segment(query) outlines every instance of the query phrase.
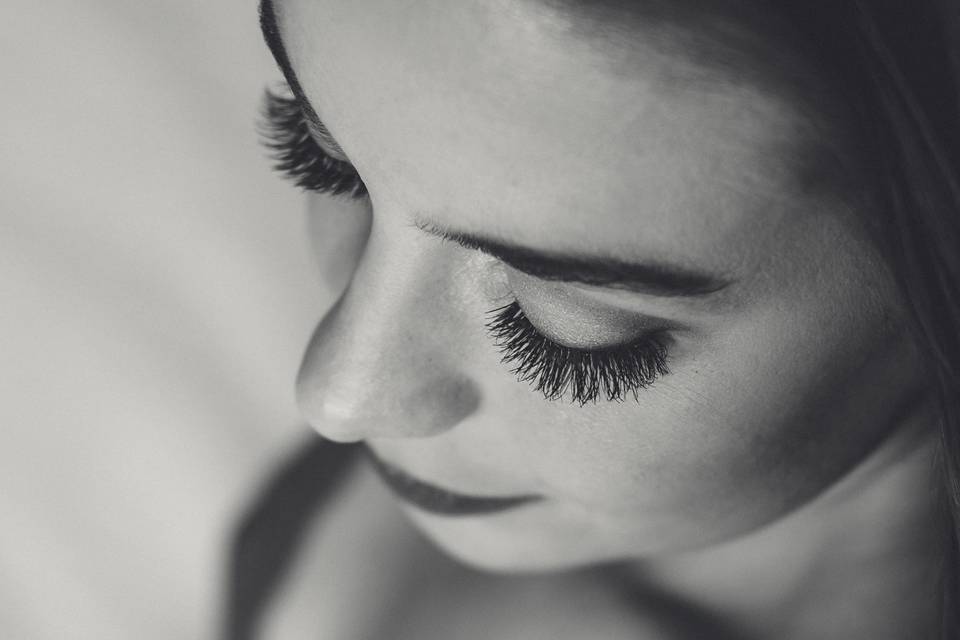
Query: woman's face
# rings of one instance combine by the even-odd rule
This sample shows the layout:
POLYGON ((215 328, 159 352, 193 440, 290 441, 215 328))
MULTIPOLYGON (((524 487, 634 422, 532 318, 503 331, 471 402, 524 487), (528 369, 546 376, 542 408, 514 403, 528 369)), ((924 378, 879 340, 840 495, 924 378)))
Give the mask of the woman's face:
POLYGON ((839 142, 840 109, 817 104, 816 79, 777 48, 777 40, 733 21, 682 25, 661 20, 587 22, 533 1, 275 0, 279 31, 304 95, 330 133, 318 144, 352 162, 370 193, 369 200, 311 194, 310 216, 321 261, 350 260, 340 299, 321 321, 305 355, 297 386, 304 414, 321 434, 336 441, 363 441, 384 461, 425 482, 472 496, 537 496, 537 500, 482 515, 439 515, 407 504, 410 517, 437 543, 469 564, 501 570, 546 569, 704 547, 754 530, 803 505, 864 459, 887 437, 915 376, 913 352, 903 336, 888 278, 856 220, 848 187, 853 175, 839 142), (498 342, 487 327, 492 310, 516 301, 533 329, 511 326, 498 342), (597 375, 599 398, 545 381, 544 359, 562 374, 597 375), (535 379, 523 382, 502 362, 504 340, 517 336, 535 379), (534 344, 539 332, 552 346, 534 344))

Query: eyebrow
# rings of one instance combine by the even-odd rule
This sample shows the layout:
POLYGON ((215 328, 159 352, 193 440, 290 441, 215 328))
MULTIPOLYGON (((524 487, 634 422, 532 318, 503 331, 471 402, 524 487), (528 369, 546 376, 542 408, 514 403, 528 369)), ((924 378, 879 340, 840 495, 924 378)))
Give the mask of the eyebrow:
POLYGON ((517 270, 542 280, 570 282, 615 289, 620 289, 657 297, 705 297, 729 286, 733 281, 723 277, 683 267, 659 263, 630 262, 608 257, 544 251, 477 235, 447 229, 419 219, 414 225, 428 234, 492 256, 517 270))
MULTIPOLYGON (((517 270, 542 280, 572 282, 601 287, 626 290, 647 295, 662 297, 705 297, 731 285, 731 280, 700 271, 661 263, 637 263, 606 257, 543 251, 469 233, 454 231, 423 221, 416 221, 416 226, 426 233, 494 257, 517 270)), ((261 29, 264 39, 304 114, 319 131, 325 132, 326 128, 307 99, 291 65, 279 31, 273 0, 260 0, 259 12, 261 29)))
POLYGON ((271 52, 299 106, 302 112, 320 133, 329 136, 329 133, 310 103, 307 99, 300 83, 293 69, 280 33, 273 0, 260 0, 259 10, 260 26, 265 43, 271 52))

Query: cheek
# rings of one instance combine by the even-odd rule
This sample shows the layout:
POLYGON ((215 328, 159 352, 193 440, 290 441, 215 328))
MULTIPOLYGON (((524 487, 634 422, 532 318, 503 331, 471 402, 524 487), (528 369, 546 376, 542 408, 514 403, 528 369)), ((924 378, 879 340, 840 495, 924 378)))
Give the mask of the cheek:
POLYGON ((684 349, 679 349, 673 364, 674 372, 640 394, 639 403, 549 406, 547 422, 542 405, 529 416, 540 415, 526 446, 536 448, 535 469, 550 493, 593 517, 610 517, 628 526, 665 527, 678 533, 709 530, 711 535, 729 535, 756 527, 798 506, 831 484, 871 450, 885 433, 910 374, 911 350, 907 341, 898 341, 873 320, 831 312, 844 306, 775 305, 684 349))
POLYGON ((909 342, 866 313, 861 317, 846 312, 864 308, 854 296, 830 306, 780 306, 743 324, 718 346, 717 366, 703 382, 706 404, 700 410, 721 438, 717 445, 730 469, 728 476, 744 494, 744 501, 754 500, 764 508, 785 508, 824 488, 866 456, 890 428, 890 417, 909 394, 912 354, 909 342))

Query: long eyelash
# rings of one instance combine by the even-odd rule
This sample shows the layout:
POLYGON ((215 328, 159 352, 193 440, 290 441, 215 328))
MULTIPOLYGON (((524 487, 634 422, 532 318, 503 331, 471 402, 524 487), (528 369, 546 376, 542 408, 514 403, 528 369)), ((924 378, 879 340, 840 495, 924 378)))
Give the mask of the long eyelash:
POLYGON ((490 312, 491 318, 486 326, 503 355, 502 362, 512 366, 511 370, 521 381, 529 383, 549 400, 557 400, 569 392, 572 400, 582 406, 589 402, 595 402, 602 396, 611 401, 623 401, 629 393, 637 400, 639 390, 649 387, 658 377, 669 373, 667 366, 667 349, 663 335, 650 334, 626 345, 597 350, 576 349, 557 344, 540 333, 530 322, 517 302, 513 302, 490 312))
POLYGON ((295 183, 299 188, 334 195, 346 195, 358 199, 366 196, 367 190, 359 175, 351 164, 330 156, 318 145, 311 134, 305 118, 296 99, 266 90, 259 129, 265 147, 270 150, 274 163, 273 168, 295 183))

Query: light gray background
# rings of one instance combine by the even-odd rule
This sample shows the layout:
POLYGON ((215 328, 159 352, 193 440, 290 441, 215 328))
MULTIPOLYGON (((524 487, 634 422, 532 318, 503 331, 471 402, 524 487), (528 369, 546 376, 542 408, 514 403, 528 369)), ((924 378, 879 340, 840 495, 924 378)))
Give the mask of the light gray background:
POLYGON ((262 473, 304 433, 294 408, 292 380, 312 324, 328 300, 308 255, 300 196, 270 173, 252 127, 263 86, 279 77, 259 38, 254 1, 5 0, 0 8, 0 420, 0 636, 9 639, 185 640, 211 637, 219 611, 225 534, 262 473))

